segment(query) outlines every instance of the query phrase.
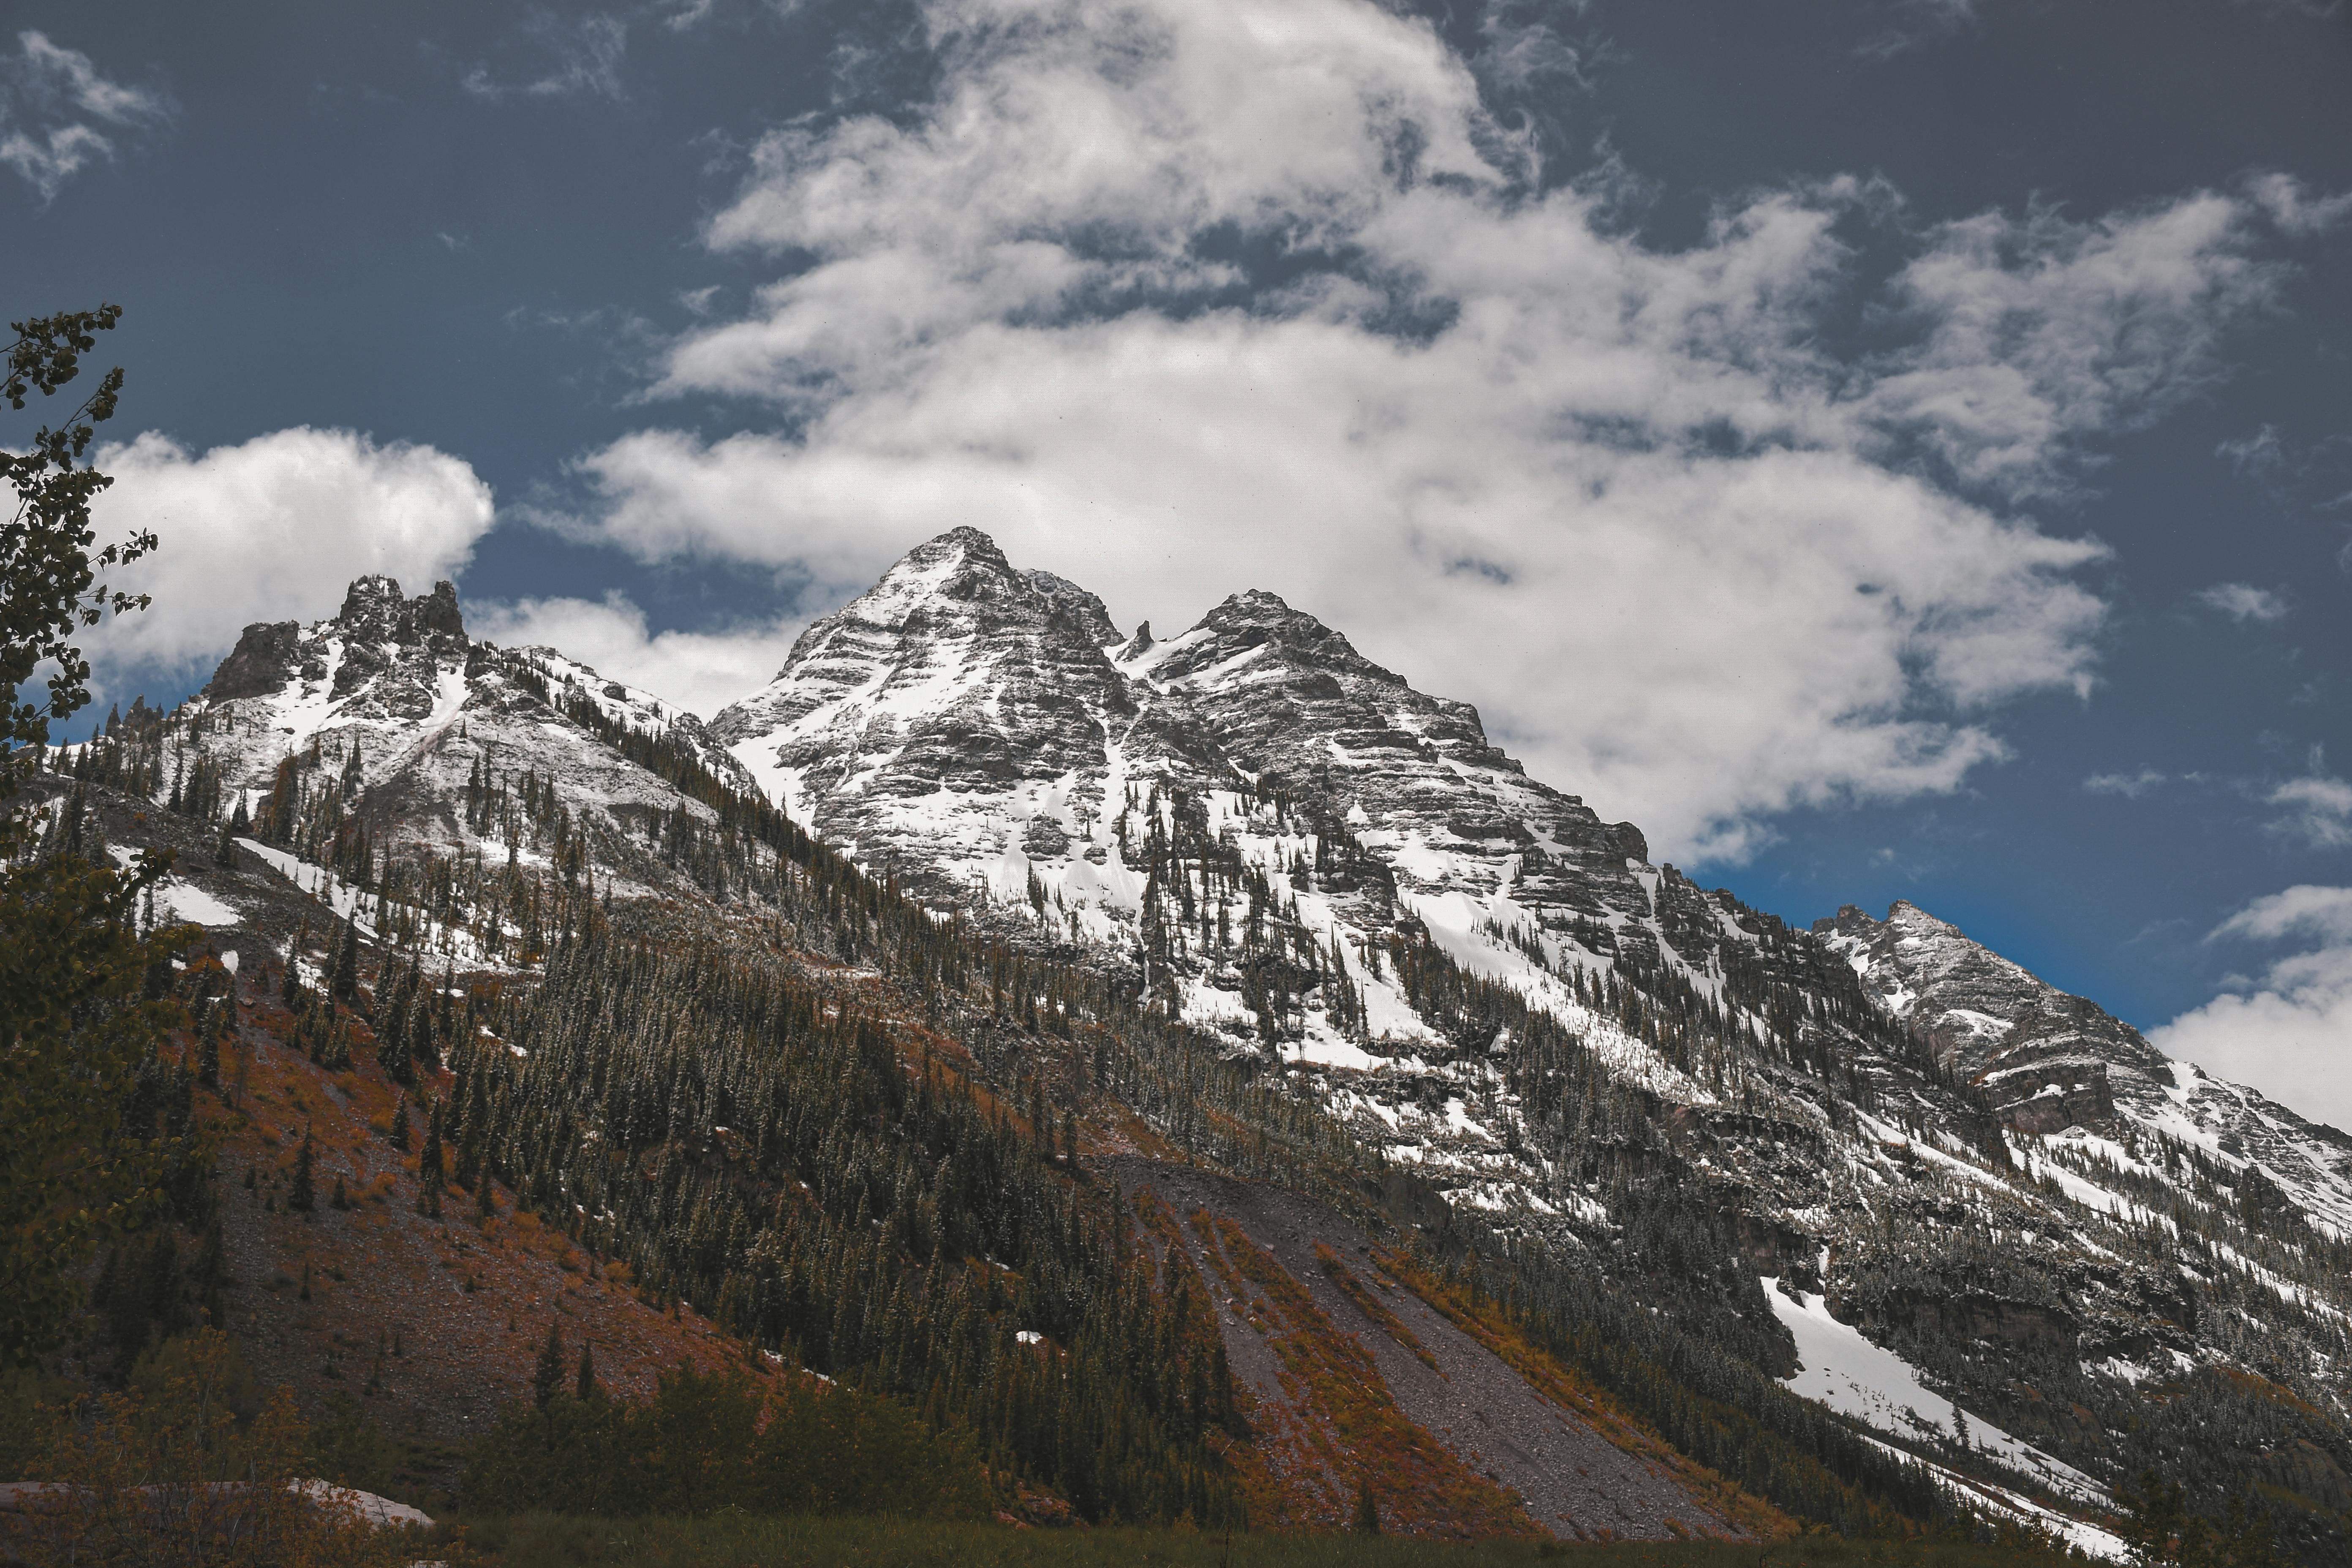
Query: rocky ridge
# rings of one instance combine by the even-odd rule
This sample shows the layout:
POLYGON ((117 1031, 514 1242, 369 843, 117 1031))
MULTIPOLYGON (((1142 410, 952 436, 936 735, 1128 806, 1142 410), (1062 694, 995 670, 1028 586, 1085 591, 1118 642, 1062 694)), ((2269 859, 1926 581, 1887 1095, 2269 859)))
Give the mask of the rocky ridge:
POLYGON ((504 799, 526 779, 574 819, 567 834, 584 838, 579 864, 595 863, 623 889, 644 892, 673 887, 675 879, 647 845, 680 812, 707 826, 717 814, 614 746, 616 737, 632 734, 680 749, 731 784, 749 790, 751 780, 708 735, 699 718, 545 647, 509 649, 467 636, 452 584, 407 598, 395 580, 379 575, 354 580, 337 616, 305 626, 292 621, 248 626, 203 691, 174 716, 188 754, 204 756, 249 816, 261 812, 282 771, 333 773, 352 829, 367 828, 374 850, 419 849, 497 862, 550 864, 541 826, 482 803, 504 799))

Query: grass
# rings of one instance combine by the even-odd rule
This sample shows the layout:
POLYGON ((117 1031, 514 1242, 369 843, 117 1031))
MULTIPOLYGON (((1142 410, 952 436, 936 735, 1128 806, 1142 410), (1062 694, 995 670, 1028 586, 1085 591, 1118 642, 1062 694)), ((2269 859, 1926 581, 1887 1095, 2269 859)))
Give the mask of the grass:
POLYGON ((1191 1531, 1111 1529, 1029 1530, 986 1524, 948 1525, 872 1520, 772 1518, 725 1513, 696 1519, 597 1520, 544 1515, 463 1518, 469 1561, 495 1568, 1132 1568, 1148 1563, 1177 1568, 1509 1568, 1543 1563, 1570 1568, 2058 1568, 2068 1560, 2043 1552, 1944 1542, 1853 1542, 1814 1535, 1759 1547, 1713 1542, 1591 1545, 1519 1540, 1447 1542, 1335 1534, 1237 1533, 1229 1539, 1191 1531))

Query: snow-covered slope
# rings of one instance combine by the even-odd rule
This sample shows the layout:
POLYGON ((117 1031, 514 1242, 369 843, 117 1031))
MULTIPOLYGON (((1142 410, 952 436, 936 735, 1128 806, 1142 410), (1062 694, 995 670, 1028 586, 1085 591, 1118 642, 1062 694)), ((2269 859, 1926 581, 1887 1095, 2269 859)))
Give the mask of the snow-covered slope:
POLYGON ((809 627, 772 684, 713 720, 712 734, 811 830, 942 906, 954 904, 1125 972, 1176 1013, 1312 1089, 1364 1139, 1494 1225, 1608 1259, 1633 1236, 1625 1184, 1671 1179, 1715 1211, 1753 1266, 1822 1301, 1819 1313, 2036 1451, 2114 1479, 2121 1408, 2139 1382, 2214 1367, 2258 1373, 2341 1415, 2351 1294, 2341 1268, 2352 1210, 2352 1145, 2256 1095, 2164 1058, 2127 1026, 1903 903, 1878 922, 1853 910, 1804 931, 1651 862, 1642 834, 1538 780, 1488 741, 1474 709, 1419 692, 1319 622, 1266 593, 1236 594, 1180 636, 1121 635, 1091 594, 1009 563, 984 534, 961 528, 921 545, 845 610, 809 627))
MULTIPOLYGON (((2167 1058, 2131 1027, 2084 999, 2065 994, 1908 902, 1897 902, 1881 922, 1849 906, 1816 928, 1851 963, 1872 995, 1894 1016, 1919 1031, 1937 1064, 1986 1094, 2004 1121, 2019 1132, 2147 1140, 2194 1150, 2221 1168, 2275 1184, 2318 1224, 2338 1238, 2352 1238, 2352 1137, 2331 1126, 2311 1122, 2251 1089, 2216 1079, 2193 1065, 2167 1058)), ((2145 1169, 2152 1180, 2169 1180, 2159 1161, 2145 1169)))

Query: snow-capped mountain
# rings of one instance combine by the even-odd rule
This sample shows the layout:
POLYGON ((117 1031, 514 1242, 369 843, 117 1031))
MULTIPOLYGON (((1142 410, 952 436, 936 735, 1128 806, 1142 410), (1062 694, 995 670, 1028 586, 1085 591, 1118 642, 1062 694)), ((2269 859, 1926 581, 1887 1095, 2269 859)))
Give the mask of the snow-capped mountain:
POLYGON ((1896 1351, 1979 1421, 2113 1476, 2126 1448, 2118 1413, 2136 1383, 2210 1365, 2254 1369, 2340 1415, 2352 1296, 2342 1271, 2352 1233, 2352 1140, 2155 1051, 2134 1030, 1903 903, 1880 922, 1851 909, 1808 932, 1651 862, 1641 832, 1536 779, 1488 741, 1473 708, 1421 693, 1319 622, 1266 593, 1236 594, 1178 637, 1120 633, 1098 598, 1055 576, 1015 569, 983 533, 961 528, 916 548, 869 593, 807 629, 770 686, 713 719, 712 736, 810 830, 935 902, 978 909, 1129 971, 1174 1013, 1309 1084, 1393 1165, 1413 1168, 1491 1224, 1604 1257, 1625 1236, 1624 1173, 1675 1171, 1721 1213, 1755 1268, 1896 1351))
POLYGON ((1526 1241, 1694 1324, 1938 1464, 2012 1473, 2020 1518, 2228 1437, 2232 1468, 2351 1515, 2352 1140, 2155 1051, 2134 1031, 1906 904, 1798 929, 1653 862, 1640 831, 1537 779, 1489 742, 1473 708, 1423 693, 1274 595, 1239 593, 1175 637, 1118 628, 1099 598, 1050 574, 1017 570, 983 533, 959 528, 913 550, 868 593, 808 628, 772 682, 708 724, 547 649, 507 650, 467 638, 449 586, 410 599, 386 578, 362 578, 331 620, 250 626, 204 694, 162 724, 141 789, 205 773, 254 816, 296 876, 328 861, 384 900, 439 907, 453 868, 470 866, 471 937, 438 950, 492 963, 526 952, 531 878, 713 912, 776 885, 779 816, 741 834, 741 791, 932 906, 1103 977, 1200 1032, 1232 1065, 1345 1124, 1378 1184, 1403 1174, 1497 1247, 1526 1241), (386 846, 442 862, 412 877, 386 846))
POLYGON ((1181 637, 1156 642, 1147 625, 1123 639, 1097 596, 1048 573, 1014 571, 985 533, 960 528, 913 550, 871 591, 806 630, 769 687, 716 716, 710 729, 789 811, 870 859, 960 894, 979 879, 1008 898, 1024 898, 1033 872, 1069 905, 1113 917, 1137 912, 1141 893, 1120 853, 1117 823, 1129 786, 1163 782, 1228 793, 1268 784, 1333 806, 1417 900, 1455 895, 1458 916, 1504 897, 1619 923, 1649 916, 1642 835, 1538 783, 1488 742, 1472 707, 1425 696, 1356 652, 1344 637, 1267 593, 1234 595, 1181 637))

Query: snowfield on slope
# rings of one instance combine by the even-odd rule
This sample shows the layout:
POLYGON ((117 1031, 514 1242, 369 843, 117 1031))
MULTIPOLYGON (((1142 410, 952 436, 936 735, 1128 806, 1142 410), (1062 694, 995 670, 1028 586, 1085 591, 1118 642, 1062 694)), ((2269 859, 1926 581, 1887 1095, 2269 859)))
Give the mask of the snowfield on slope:
MULTIPOLYGON (((2089 1477, 1925 1387, 1911 1365, 1831 1315, 1823 1295, 1798 1290, 1793 1300, 1775 1278, 1762 1280, 1767 1299, 1794 1339, 1801 1366, 1786 1383, 1791 1390, 1885 1432, 1915 1440, 1959 1435, 1956 1415, 1963 1422, 1969 1447, 2017 1473, 2033 1477, 2053 1492, 2083 1508, 2103 1511, 2114 1506, 2107 1490, 2089 1477)), ((1994 1500, 2014 1511, 2021 1509, 2095 1555, 2120 1561, 2126 1555, 2123 1542, 2106 1531, 2054 1514, 2003 1489, 1994 1500)), ((1967 1482, 1964 1489, 1981 1497, 1981 1483, 1967 1482)), ((1952 1485, 1962 1479, 1937 1468, 1952 1485)))

